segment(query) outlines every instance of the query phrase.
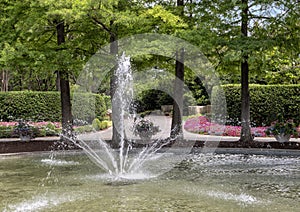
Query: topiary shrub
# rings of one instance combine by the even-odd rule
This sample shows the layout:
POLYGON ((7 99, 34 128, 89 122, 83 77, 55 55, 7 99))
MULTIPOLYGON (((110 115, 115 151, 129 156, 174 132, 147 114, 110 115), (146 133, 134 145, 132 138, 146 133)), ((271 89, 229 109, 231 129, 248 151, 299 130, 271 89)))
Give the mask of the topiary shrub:
MULTIPOLYGON (((269 126, 272 121, 276 120, 277 114, 283 114, 286 119, 292 118, 297 124, 300 120, 300 94, 300 85, 249 85, 250 97, 250 113, 251 121, 253 125, 260 126, 269 126)), ((227 112, 228 118, 233 124, 237 124, 240 122, 241 112, 241 99, 240 92, 241 88, 240 85, 223 85, 222 88, 224 92, 226 98, 227 106, 227 112)), ((217 105, 218 101, 222 96, 219 88, 214 88, 212 95, 217 105)), ((219 105, 219 111, 223 107, 219 105)))

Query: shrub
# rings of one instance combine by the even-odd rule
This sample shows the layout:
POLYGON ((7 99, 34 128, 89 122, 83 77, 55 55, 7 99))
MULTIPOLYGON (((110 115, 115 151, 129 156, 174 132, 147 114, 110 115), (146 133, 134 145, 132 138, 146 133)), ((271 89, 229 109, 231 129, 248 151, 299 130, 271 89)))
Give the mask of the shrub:
POLYGON ((103 98, 105 103, 106 108, 108 109, 112 108, 111 103, 111 97, 107 95, 102 95, 103 98))
MULTIPOLYGON (((137 112, 152 111, 157 109, 161 109, 162 104, 163 105, 173 105, 174 100, 173 99, 170 95, 162 91, 153 89, 149 89, 151 90, 146 90, 140 93, 137 100, 136 101, 137 108, 137 112)), ((191 92, 186 92, 188 93, 184 93, 184 99, 183 112, 184 114, 188 114, 188 106, 192 105, 196 105, 196 101, 193 96, 191 92)))
POLYGON ((13 136, 13 131, 14 127, 12 126, 0 126, 0 138, 9 138, 13 136))
MULTIPOLYGON (((49 92, 27 91, 11 91, 9 92, 0 92, 0 121, 14 121, 19 119, 35 121, 35 122, 44 121, 50 121, 54 122, 61 121, 61 113, 60 92, 49 92)), ((90 122, 97 117, 98 119, 103 120, 106 114, 106 103, 104 98, 104 96, 90 93, 86 94, 76 93, 72 98, 72 111, 74 119, 78 119, 90 122)), ((107 96, 106 99, 110 99, 107 96)))
POLYGON ((96 131, 100 130, 100 126, 101 122, 98 118, 95 118, 92 122, 92 126, 96 131))
POLYGON ((100 120, 104 120, 104 118, 106 115, 106 104, 102 95, 97 94, 85 93, 75 93, 72 98, 72 110, 73 118, 79 120, 82 122, 92 123, 92 121, 96 118, 100 120))
POLYGON ((99 123, 101 124, 99 126, 100 130, 106 129, 108 126, 108 125, 107 121, 103 121, 99 123))
MULTIPOLYGON (((300 85, 249 85, 250 97, 250 113, 251 121, 254 125, 259 126, 269 126, 273 120, 274 122, 278 114, 283 114, 286 119, 292 118, 297 124, 300 120, 300 95, 299 97, 300 89, 300 85)), ((233 122, 240 122, 241 112, 241 99, 240 92, 241 88, 240 85, 223 85, 222 87, 224 91, 226 99, 227 110, 228 118, 231 120, 237 120, 233 122)), ((212 96, 214 99, 216 104, 215 111, 220 112, 220 110, 226 109, 226 106, 218 105, 218 99, 221 99, 221 90, 218 88, 214 88, 212 96)))
POLYGON ((5 121, 13 121, 18 119, 38 121, 59 121, 61 118, 60 100, 60 96, 58 92, 44 92, 22 91, 13 91, 9 92, 0 92, 0 120, 5 121))
POLYGON ((149 89, 151 90, 146 90, 142 92, 139 94, 137 102, 138 106, 137 110, 138 112, 147 111, 151 111, 156 109, 160 109, 161 105, 168 105, 173 104, 173 99, 166 93, 162 91, 153 89, 149 89))
POLYGON ((93 125, 84 125, 86 126, 81 126, 74 129, 74 131, 80 133, 91 132, 95 130, 92 126, 93 125))

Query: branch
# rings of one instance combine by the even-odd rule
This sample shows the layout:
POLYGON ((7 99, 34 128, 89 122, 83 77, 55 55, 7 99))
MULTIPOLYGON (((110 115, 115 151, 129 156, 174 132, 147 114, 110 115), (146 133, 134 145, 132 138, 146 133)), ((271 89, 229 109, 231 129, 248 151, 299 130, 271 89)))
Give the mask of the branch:
POLYGON ((55 30, 50 37, 44 42, 44 44, 48 43, 56 33, 55 30))
POLYGON ((264 19, 268 20, 272 18, 271 17, 265 16, 255 15, 251 13, 249 14, 249 18, 254 19, 264 19))
POLYGON ((94 17, 91 17, 88 13, 88 15, 96 24, 100 26, 106 31, 110 34, 112 34, 111 29, 110 29, 103 23, 94 17))

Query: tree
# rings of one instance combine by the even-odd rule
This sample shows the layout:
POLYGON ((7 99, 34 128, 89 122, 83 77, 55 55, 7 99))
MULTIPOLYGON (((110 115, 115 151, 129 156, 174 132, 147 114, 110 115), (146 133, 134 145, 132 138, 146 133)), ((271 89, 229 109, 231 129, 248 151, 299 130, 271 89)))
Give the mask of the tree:
MULTIPOLYGON (((118 35, 123 32, 120 29, 125 23, 121 20, 127 17, 121 16, 119 15, 127 9, 129 8, 125 1, 121 0, 111 1, 113 2, 100 3, 96 3, 89 5, 88 14, 94 24, 101 29, 107 33, 109 37, 110 53, 115 59, 117 62, 119 53, 118 48, 118 35), (97 10, 93 9, 95 8, 100 8, 97 10)), ((113 127, 112 125, 113 130, 112 141, 111 146, 115 148, 119 147, 121 138, 119 130, 119 123, 121 119, 120 114, 119 110, 118 112, 119 107, 118 103, 114 102, 114 97, 117 86, 117 77, 115 73, 117 67, 114 67, 110 72, 110 92, 113 117, 112 115, 113 127)))
POLYGON ((176 52, 175 74, 174 86, 173 93, 174 97, 173 110, 172 118, 171 131, 170 137, 173 138, 182 138, 182 124, 183 104, 183 97, 184 77, 184 49, 182 48, 176 52))
MULTIPOLYGON (((175 77, 173 93, 174 97, 173 108, 172 118, 171 129, 170 138, 174 138, 178 137, 179 139, 183 137, 182 126, 183 104, 183 97, 184 77, 184 48, 182 48, 176 52, 175 74, 175 77)), ((184 1, 182 0, 177 0, 177 7, 179 8, 179 12, 182 17, 184 14, 184 1)))
MULTIPOLYGON (((248 143, 253 141, 252 134, 251 136, 250 121, 250 104, 249 83, 249 71, 248 58, 247 48, 246 50, 246 54, 243 48, 242 51, 241 72, 241 127, 242 125, 240 141, 243 142, 248 143)), ((242 9, 241 18, 241 33, 242 39, 247 39, 248 35, 248 31, 249 9, 248 0, 242 0, 242 4, 241 5, 242 9)))
MULTIPOLYGON (((31 2, 25 1, 21 3, 17 1, 12 3, 6 7, 7 11, 14 17, 5 21, 6 26, 12 26, 16 32, 14 36, 9 37, 7 47, 10 42, 16 51, 12 58, 6 57, 2 57, 6 64, 11 64, 19 69, 24 73, 21 77, 26 76, 24 70, 28 71, 28 80, 24 80, 30 90, 35 88, 31 86, 34 78, 38 78, 38 84, 40 81, 40 76, 50 76, 53 80, 55 77, 55 73, 58 73, 61 95, 62 117, 62 125, 64 130, 70 129, 72 122, 72 118, 70 96, 70 84, 69 80, 71 75, 74 79, 77 73, 82 69, 83 61, 83 55, 79 55, 86 50, 81 45, 87 43, 81 39, 84 29, 78 28, 85 20, 78 6, 84 2, 79 2, 71 1, 45 1, 31 2), (13 60, 17 65, 12 64, 13 60)), ((24 87, 20 85, 21 89, 24 87)))
MULTIPOLYGON (((59 83, 61 98, 62 119, 62 125, 63 133, 67 135, 70 133, 70 129, 72 131, 73 120, 72 115, 71 102, 70 91, 69 76, 67 72, 62 69, 58 70, 59 83)), ((58 20, 53 20, 56 25, 57 38, 57 42, 58 46, 62 45, 65 41, 65 25, 64 20, 62 20, 56 19, 58 20)))
MULTIPOLYGON (((261 64, 265 63, 262 59, 262 54, 271 50, 276 46, 287 47, 287 43, 292 44, 294 50, 297 45, 294 43, 300 40, 295 38, 293 42, 289 39, 289 43, 283 35, 288 32, 284 29, 292 24, 287 25, 282 23, 287 23, 286 18, 290 14, 295 23, 299 12, 295 12, 299 6, 299 1, 265 1, 247 0, 233 1, 229 0, 215 1, 207 1, 194 1, 189 8, 191 9, 193 15, 198 21, 194 19, 197 28, 190 33, 197 36, 186 36, 195 43, 197 39, 207 46, 200 45, 204 52, 213 63, 221 78, 226 83, 238 83, 238 79, 242 85, 241 96, 242 105, 241 114, 242 131, 240 141, 246 143, 250 143, 253 139, 250 132, 250 101, 248 85, 250 76, 254 80, 260 81, 259 76, 264 76, 264 71, 261 64), (205 37, 205 34, 210 35, 205 37)), ((297 37, 295 33, 291 33, 292 37, 297 37)))

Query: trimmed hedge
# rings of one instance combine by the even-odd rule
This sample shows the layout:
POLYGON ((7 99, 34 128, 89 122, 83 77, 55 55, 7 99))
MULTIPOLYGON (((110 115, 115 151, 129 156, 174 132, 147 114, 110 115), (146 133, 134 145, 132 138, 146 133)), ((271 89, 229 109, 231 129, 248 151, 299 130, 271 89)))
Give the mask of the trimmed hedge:
POLYGON ((75 93, 72 97, 72 110, 73 118, 76 119, 85 121, 88 123, 92 123, 92 121, 96 118, 97 118, 101 121, 105 119, 107 109, 105 100, 102 95, 97 94, 85 93, 75 93))
MULTIPOLYGON (((151 89, 143 91, 139 94, 136 101, 135 102, 136 108, 138 113, 151 111, 155 110, 160 109, 162 105, 173 105, 174 100, 173 99, 170 95, 160 90, 151 89)), ((197 104, 196 103, 196 101, 193 96, 191 92, 186 92, 185 94, 184 92, 183 107, 183 112, 185 115, 188 114, 188 106, 197 104)))
POLYGON ((60 98, 60 94, 57 92, 44 92, 22 91, 12 91, 10 92, 0 92, 0 120, 5 121, 14 121, 18 119, 30 120, 37 121, 60 121, 61 119, 60 98))
MULTIPOLYGON (((296 123, 300 122, 300 85, 249 85, 250 97, 250 115, 252 124, 258 126, 270 126, 272 121, 276 120, 278 114, 283 114, 286 119, 292 118, 296 123)), ((232 124, 236 124, 240 121, 241 113, 241 98, 240 94, 241 90, 241 85, 223 85, 222 88, 225 94, 227 106, 227 113, 229 120, 232 124)), ((212 98, 216 106, 218 103, 218 99, 221 99, 221 90, 217 87, 213 89, 212 98)), ((216 111, 226 108, 218 105, 216 111)))
MULTIPOLYGON (((34 121, 49 121, 54 122, 61 121, 61 113, 60 92, 48 92, 26 91, 11 91, 9 92, 0 92, 0 120, 5 121, 15 121, 19 119, 29 120, 34 121)), ((106 114, 106 105, 110 103, 104 102, 110 98, 105 98, 101 95, 95 94, 77 94, 73 97, 72 106, 72 111, 74 119, 79 119, 87 121, 91 123, 94 118, 98 118, 101 120, 103 120, 106 114)))

